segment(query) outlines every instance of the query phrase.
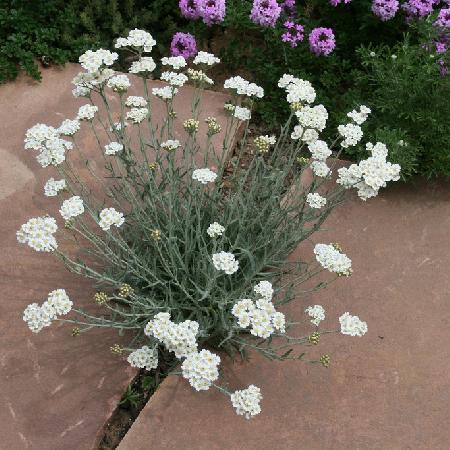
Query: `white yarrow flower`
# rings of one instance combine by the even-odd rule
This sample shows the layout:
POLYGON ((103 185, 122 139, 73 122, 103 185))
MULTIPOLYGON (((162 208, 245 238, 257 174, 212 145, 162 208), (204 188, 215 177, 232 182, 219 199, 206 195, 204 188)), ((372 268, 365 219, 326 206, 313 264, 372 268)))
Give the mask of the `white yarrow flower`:
POLYGON ((363 132, 360 126, 352 123, 344 125, 339 125, 338 130, 339 134, 345 139, 341 143, 342 148, 347 148, 351 146, 355 146, 361 140, 363 136, 363 132))
POLYGON ((163 57, 161 60, 162 65, 166 65, 171 66, 174 70, 178 70, 182 68, 186 67, 187 64, 185 58, 182 56, 173 56, 171 57, 163 57))
POLYGON ((314 325, 319 326, 320 322, 324 320, 325 318, 325 312, 324 308, 320 305, 313 305, 315 306, 310 306, 305 309, 305 313, 306 313, 312 318, 311 321, 314 325))
POLYGON ((210 53, 202 51, 200 51, 196 56, 193 61, 193 63, 197 65, 202 64, 209 66, 211 66, 217 63, 220 63, 220 59, 218 58, 214 55, 210 53))
POLYGON ((317 260, 323 268, 328 270, 339 275, 343 275, 348 276, 352 273, 352 263, 350 258, 349 258, 338 250, 331 244, 316 244, 314 251, 317 260))
POLYGON ((182 358, 187 357, 191 354, 197 352, 197 344, 196 339, 199 329, 198 322, 187 320, 178 324, 171 322, 169 313, 158 313, 145 327, 144 332, 147 336, 156 338, 170 351, 174 352, 177 358, 182 358))
POLYGON ((108 155, 113 155, 123 150, 123 145, 118 142, 112 142, 104 146, 105 150, 105 154, 108 155))
POLYGON ((161 143, 160 146, 163 149, 170 152, 177 150, 181 145, 180 141, 178 140, 172 140, 170 139, 166 141, 161 143))
POLYGON ((260 296, 262 298, 269 301, 272 300, 273 294, 274 292, 272 284, 268 281, 263 280, 258 283, 258 284, 254 286, 254 292, 260 296))
POLYGON ((219 377, 218 367, 220 363, 220 357, 213 353, 207 350, 201 350, 200 352, 189 354, 181 366, 183 377, 187 379, 192 387, 197 391, 208 390, 214 381, 216 381, 219 377))
POLYGON ((128 107, 133 107, 137 108, 141 107, 145 107, 147 106, 147 102, 143 97, 139 96, 128 96, 126 100, 125 105, 128 107))
POLYGON ((64 200, 61 207, 59 211, 61 215, 65 220, 70 220, 72 217, 76 217, 84 212, 84 208, 83 201, 80 196, 73 196, 65 201, 64 200))
POLYGON ((69 136, 73 136, 80 128, 80 124, 78 120, 75 120, 65 119, 57 130, 58 133, 62 135, 69 136))
POLYGON ((55 218, 48 217, 38 217, 29 219, 27 223, 23 224, 16 234, 18 242, 29 245, 33 249, 36 251, 40 251, 49 252, 54 251, 57 247, 57 243, 55 238, 53 235, 58 229, 55 218))
POLYGON ((58 196, 57 195, 60 191, 66 188, 66 182, 64 179, 58 180, 54 180, 54 178, 51 178, 45 183, 44 188, 44 195, 48 197, 58 196))
POLYGON ((100 219, 99 222, 99 226, 105 231, 109 231, 112 225, 118 227, 122 226, 125 221, 123 213, 117 211, 113 208, 106 208, 101 211, 99 215, 100 219))
POLYGON ((156 348, 151 348, 147 346, 144 346, 130 353, 127 359, 128 362, 132 367, 145 369, 150 370, 157 368, 158 364, 158 353, 156 348))
POLYGON ((149 111, 147 108, 132 108, 126 115, 126 119, 130 121, 135 124, 139 124, 147 118, 149 111))
POLYGON ((156 69, 156 64, 153 59, 152 57, 141 57, 138 61, 134 61, 131 66, 129 70, 129 73, 135 74, 137 75, 142 74, 145 76, 146 74, 150 74, 152 72, 156 69))
POLYGON ((225 229, 226 228, 216 222, 215 222, 211 224, 210 224, 207 230, 207 234, 212 238, 216 238, 220 236, 224 233, 225 229))
POLYGON ((117 39, 115 44, 115 48, 132 47, 147 53, 152 51, 152 48, 156 45, 156 41, 153 38, 151 34, 143 30, 134 29, 131 30, 126 38, 121 37, 117 39))
POLYGON ((197 169, 193 171, 192 175, 192 179, 198 181, 203 184, 205 184, 210 183, 215 181, 217 177, 217 174, 208 168, 203 168, 201 169, 197 169))
POLYGON ((77 116, 77 120, 84 120, 88 121, 93 120, 97 111, 98 111, 98 107, 94 105, 88 104, 87 104, 80 107, 77 116))
POLYGON ((251 384, 247 389, 243 390, 238 390, 231 394, 231 401, 234 408, 235 408, 238 415, 244 415, 246 419, 250 419, 253 416, 258 415, 261 411, 260 402, 262 399, 262 395, 259 388, 251 384))
POLYGON ((222 271, 229 275, 234 274, 238 270, 239 266, 239 262, 235 258, 235 256, 231 253, 222 251, 213 255, 212 258, 213 264, 216 270, 222 271))
POLYGON ((360 320, 358 316, 351 316, 348 311, 339 318, 339 320, 341 327, 341 333, 345 335, 356 336, 360 337, 367 333, 368 329, 366 322, 360 320))
POLYGON ((307 196, 306 200, 308 204, 311 208, 319 209, 325 206, 327 202, 326 198, 317 193, 309 193, 307 196))
POLYGON ((108 80, 107 85, 110 88, 114 91, 119 93, 126 92, 131 85, 130 81, 126 75, 120 74, 112 77, 108 80))

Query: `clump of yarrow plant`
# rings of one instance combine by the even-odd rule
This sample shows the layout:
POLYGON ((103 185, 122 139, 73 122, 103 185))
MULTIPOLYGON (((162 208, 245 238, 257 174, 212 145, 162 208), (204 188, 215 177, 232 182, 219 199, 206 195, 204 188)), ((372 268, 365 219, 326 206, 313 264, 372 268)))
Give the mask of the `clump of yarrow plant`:
MULTIPOLYGON (((298 299, 299 285, 305 283, 309 292, 321 289, 337 278, 352 275, 352 262, 337 243, 317 243, 309 251, 307 246, 332 210, 344 200, 346 190, 354 189, 363 201, 375 196, 387 182, 399 180, 400 166, 388 162, 388 150, 383 143, 367 143, 367 160, 335 170, 339 150, 360 144, 370 109, 363 106, 349 113, 349 121, 339 126, 333 147, 320 138, 329 116, 325 106, 315 104, 316 92, 310 83, 287 74, 279 80, 279 88, 283 89, 292 114, 278 135, 252 136, 248 127, 255 102, 264 96, 263 88, 237 75, 224 82, 230 98, 224 107, 226 120, 202 115, 202 91, 213 83, 207 70, 221 61, 211 53, 199 52, 189 65, 182 56, 163 58, 159 83, 151 81, 157 64, 149 54, 156 42, 148 32, 133 29, 127 37, 117 39, 115 46, 133 57, 130 69, 133 76, 114 73, 113 66, 119 54, 105 50, 88 51, 79 58, 83 70, 74 79, 73 95, 87 102, 59 125, 36 124, 26 132, 25 145, 50 175, 42 191, 58 209, 60 218, 45 214, 28 220, 17 232, 18 241, 40 252, 51 252, 74 273, 93 279, 98 285, 93 313, 77 308, 75 300, 61 286, 49 293, 46 301, 33 303, 25 309, 23 318, 32 332, 39 332, 56 320, 73 324, 74 336, 96 327, 111 327, 132 337, 129 349, 114 345, 114 352, 126 353, 132 367, 153 370, 162 356, 180 362, 178 373, 197 391, 215 388, 229 396, 238 414, 248 418, 260 413, 261 389, 253 385, 232 392, 220 375, 220 364, 224 357, 259 352, 271 359, 306 359, 295 347, 317 345, 322 334, 335 332, 351 336, 364 336, 368 324, 346 311, 328 329, 322 329, 327 310, 321 305, 303 305, 304 317, 293 320, 285 315, 284 304, 298 299), (192 102, 191 117, 178 120, 174 101, 187 84, 191 86, 192 102), (95 135, 98 158, 87 154, 76 135, 85 128, 95 135), (67 240, 78 242, 82 250, 76 258, 64 250, 67 240), (294 263, 287 258, 304 241, 304 260, 294 263), (152 112, 158 102, 167 110, 162 122, 152 112), (127 95, 132 85, 142 89, 141 95, 127 95), (238 129, 243 137, 237 145, 233 144, 238 129), (120 108, 111 107, 113 97, 120 108), (175 129, 175 121, 179 120, 182 126, 175 129)), ((317 361, 327 367, 331 359, 326 354, 317 361)))

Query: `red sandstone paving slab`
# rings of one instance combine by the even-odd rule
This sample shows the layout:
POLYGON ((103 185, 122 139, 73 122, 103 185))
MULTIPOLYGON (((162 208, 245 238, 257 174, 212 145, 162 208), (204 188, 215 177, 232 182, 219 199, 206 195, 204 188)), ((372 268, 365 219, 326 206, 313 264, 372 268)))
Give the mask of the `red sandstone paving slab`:
MULTIPOLYGON (((171 376, 157 390, 119 446, 119 450, 200 449, 268 449, 448 449, 450 445, 450 430, 448 426, 450 411, 450 278, 449 271, 450 187, 449 183, 428 184, 393 185, 379 197, 364 203, 354 200, 335 211, 325 226, 329 231, 318 234, 315 240, 323 242, 339 242, 353 260, 354 274, 348 279, 340 279, 328 289, 289 305, 290 313, 298 318, 309 304, 322 304, 327 310, 326 330, 333 328, 338 316, 347 310, 368 322, 369 332, 363 339, 333 334, 311 350, 310 355, 332 354, 332 363, 329 369, 300 362, 270 362, 255 354, 248 363, 225 364, 225 377, 232 389, 243 388, 252 383, 260 387, 264 396, 261 415, 249 421, 237 416, 227 398, 214 390, 201 393, 194 392, 184 380, 171 376)), ((311 254, 313 249, 303 248, 297 251, 311 254)))
MULTIPOLYGON (((25 76, 15 82, 0 87, 0 221, 2 258, 0 273, 1 300, 0 305, 0 334, 1 338, 0 361, 0 419, 2 434, 0 449, 10 450, 29 449, 48 450, 92 448, 101 433, 102 427, 116 406, 126 386, 135 374, 125 361, 110 354, 109 347, 118 340, 117 334, 109 330, 87 333, 75 338, 71 338, 69 325, 56 323, 36 335, 30 332, 22 320, 22 313, 27 304, 44 300, 51 289, 65 288, 77 307, 85 307, 91 304, 94 291, 92 283, 67 272, 51 254, 39 254, 16 241, 15 232, 28 218, 49 213, 57 217, 61 199, 50 199, 43 196, 43 186, 48 177, 57 175, 51 168, 43 169, 36 162, 32 151, 26 152, 23 148, 24 132, 38 122, 56 126, 65 118, 74 118, 80 105, 86 103, 86 99, 73 99, 70 81, 81 68, 74 64, 61 69, 45 69, 42 83, 35 83, 25 76)), ((214 115, 224 123, 223 106, 226 96, 207 92, 203 108, 209 115, 214 115)), ((176 107, 182 119, 189 117, 190 99, 190 87, 179 93, 176 107)), ((82 131, 78 139, 84 151, 93 152, 94 141, 92 136, 82 131)), ((157 99, 155 115, 160 115, 164 106, 157 99)), ((179 122, 175 129, 176 137, 184 136, 179 122)))

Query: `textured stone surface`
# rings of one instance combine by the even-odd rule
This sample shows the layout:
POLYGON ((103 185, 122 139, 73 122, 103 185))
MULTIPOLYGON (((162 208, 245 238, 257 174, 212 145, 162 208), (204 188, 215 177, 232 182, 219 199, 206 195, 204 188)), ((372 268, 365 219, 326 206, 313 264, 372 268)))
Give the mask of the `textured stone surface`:
MULTIPOLYGON (((64 287, 77 306, 92 308, 93 287, 91 283, 71 274, 50 254, 38 254, 26 246, 16 243, 15 231, 31 217, 48 213, 55 216, 62 225, 58 212, 61 198, 47 198, 43 196, 43 185, 48 178, 57 175, 53 168, 42 169, 35 160, 33 151, 23 151, 24 131, 38 122, 58 126, 64 118, 74 118, 80 105, 86 103, 86 99, 74 99, 71 94, 71 79, 81 69, 76 65, 68 65, 63 69, 48 69, 43 72, 44 78, 41 84, 24 77, 15 82, 0 87, 0 202, 2 263, 0 267, 1 298, 0 303, 0 396, 1 450, 32 449, 45 450, 56 449, 88 449, 92 447, 134 373, 123 360, 110 354, 109 347, 119 341, 117 334, 109 331, 87 333, 72 339, 70 326, 56 323, 36 335, 30 332, 22 320, 22 312, 28 303, 44 301, 49 291, 64 287)), ((220 94, 207 93, 202 109, 210 115, 216 115, 223 122, 223 104, 226 97, 220 94)), ((77 139, 93 164, 96 163, 94 139, 85 129, 77 139)), ((185 88, 175 104, 181 119, 189 116, 190 90, 185 88)), ((163 108, 162 102, 157 101, 155 116, 161 115, 163 108)), ((179 122, 176 128, 177 136, 183 136, 179 122)))
MULTIPOLYGON (((194 392, 185 381, 170 376, 151 399, 120 445, 119 450, 199 449, 268 449, 448 449, 450 440, 448 421, 450 398, 450 317, 449 298, 450 286, 449 263, 450 187, 448 183, 430 184, 422 183, 406 185, 398 184, 384 191, 381 196, 366 203, 354 200, 337 210, 325 225, 328 230, 315 236, 317 242, 339 242, 353 261, 354 273, 349 279, 340 279, 328 288, 312 296, 299 294, 299 302, 290 305, 289 312, 295 317, 300 317, 305 306, 322 303, 328 313, 323 329, 338 329, 337 317, 347 310, 368 322, 369 333, 361 338, 330 334, 316 347, 310 349, 309 355, 313 360, 325 353, 331 354, 332 363, 329 369, 301 362, 270 362, 256 355, 248 363, 224 364, 225 377, 232 389, 243 388, 252 383, 260 387, 264 396, 261 415, 250 421, 236 415, 228 399, 216 391, 194 392)), ((313 247, 303 247, 297 251, 311 255, 313 247)))

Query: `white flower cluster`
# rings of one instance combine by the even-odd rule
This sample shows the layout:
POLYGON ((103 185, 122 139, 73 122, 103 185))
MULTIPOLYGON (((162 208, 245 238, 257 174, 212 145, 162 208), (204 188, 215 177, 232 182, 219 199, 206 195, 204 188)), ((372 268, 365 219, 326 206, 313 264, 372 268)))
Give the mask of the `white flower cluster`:
POLYGON ((62 163, 65 159, 65 151, 73 148, 72 143, 59 137, 59 131, 53 127, 42 124, 37 124, 28 130, 27 131, 24 141, 25 145, 25 149, 33 149, 39 151, 37 158, 38 163, 44 168, 50 165, 56 166, 62 163))
POLYGON ((53 235, 58 229, 55 218, 48 217, 38 217, 29 219, 27 223, 23 224, 16 234, 18 242, 29 245, 33 249, 37 251, 42 251, 49 252, 54 251, 57 247, 57 243, 55 238, 53 235))
POLYGON ((172 86, 181 87, 188 81, 188 77, 184 74, 175 72, 168 71, 162 73, 160 79, 168 83, 172 86))
POLYGON ((274 291, 271 283, 265 280, 258 283, 253 290, 258 296, 257 300, 247 299, 241 300, 234 305, 232 309, 232 313, 238 320, 238 325, 243 328, 251 327, 250 333, 257 337, 267 338, 273 334, 275 330, 285 333, 285 317, 283 313, 276 311, 272 301, 274 291))
POLYGON ((262 395, 259 388, 251 384, 247 389, 243 390, 238 390, 231 394, 231 401, 234 408, 235 408, 238 415, 244 415, 247 420, 253 416, 258 415, 261 411, 260 402, 262 399, 262 395))
POLYGON ((344 125, 339 125, 338 130, 339 134, 345 139, 341 143, 342 148, 347 148, 351 146, 354 146, 359 143, 363 136, 363 132, 360 126, 352 123, 344 125))
POLYGON ((118 54, 114 52, 109 52, 111 51, 103 49, 99 49, 95 51, 89 50, 79 57, 79 61, 82 67, 90 73, 95 73, 105 66, 111 66, 118 58, 118 54))
POLYGON ((69 220, 73 217, 76 217, 84 212, 84 208, 83 201, 79 196, 73 196, 68 199, 63 201, 62 205, 59 211, 61 215, 65 220, 69 220))
POLYGON ((309 193, 307 196, 306 200, 308 204, 311 208, 318 209, 319 209, 325 206, 327 202, 326 198, 317 193, 309 193))
POLYGON ((291 139, 295 140, 299 140, 300 139, 308 144, 310 144, 316 141, 319 137, 319 135, 317 131, 313 129, 305 129, 301 126, 300 125, 296 125, 291 135, 291 139))
POLYGON ((207 234, 212 238, 215 238, 220 236, 224 233, 225 229, 223 226, 216 222, 215 222, 211 224, 210 224, 207 230, 207 234))
POLYGON ((309 151, 311 152, 311 156, 313 160, 325 162, 328 157, 331 156, 332 153, 328 146, 326 142, 322 140, 316 140, 316 141, 309 144, 308 147, 309 151))
POLYGON ((358 112, 358 110, 352 110, 351 112, 347 113, 347 116, 353 120, 357 125, 361 125, 362 124, 366 121, 368 117, 371 112, 371 109, 366 106, 362 105, 361 105, 358 112))
POLYGON ((310 166, 313 172, 316 176, 324 178, 330 175, 331 171, 330 169, 324 161, 313 161, 310 165, 310 166))
POLYGON ((107 86, 110 88, 114 91, 119 93, 126 92, 131 85, 129 78, 125 75, 124 74, 120 74, 112 77, 108 79, 107 86))
POLYGON ((313 142, 309 143, 308 148, 311 153, 312 162, 310 166, 314 174, 319 177, 325 177, 329 176, 331 172, 330 168, 326 165, 326 160, 332 153, 328 146, 326 142, 318 139, 313 142))
POLYGON ((209 66, 211 66, 215 64, 220 63, 220 59, 218 58, 214 55, 210 53, 202 51, 200 51, 196 56, 193 61, 194 64, 198 65, 203 64, 209 66))
POLYGON ((123 150, 123 145, 118 142, 112 142, 104 146, 105 150, 105 154, 108 155, 113 155, 123 150))
POLYGON ((324 131, 328 117, 328 113, 326 109, 323 105, 320 104, 312 107, 308 105, 305 106, 295 113, 297 117, 300 125, 306 129, 314 129, 320 131, 324 131))
POLYGON ((348 276, 352 273, 352 263, 350 258, 349 258, 338 250, 331 244, 319 244, 321 243, 315 245, 314 251, 317 260, 323 268, 335 273, 339 275, 343 275, 348 276))
POLYGON ((73 78, 72 83, 76 87, 71 91, 75 97, 89 97, 92 90, 97 90, 106 83, 109 78, 112 77, 115 73, 112 69, 104 68, 100 70, 95 72, 80 72, 73 78))
POLYGON ((143 107, 138 107, 140 108, 131 108, 131 109, 126 115, 126 119, 130 121, 135 124, 139 124, 147 118, 149 111, 148 109, 143 107))
POLYGON ((259 295, 262 299, 269 301, 271 301, 273 296, 274 292, 272 284, 268 281, 264 280, 258 283, 258 284, 254 286, 254 292, 259 295))
POLYGON ((238 106, 234 106, 233 111, 233 116, 239 120, 246 121, 246 120, 250 120, 251 116, 251 111, 247 108, 238 106))
POLYGON ((97 111, 98 111, 98 107, 94 105, 88 104, 87 104, 80 107, 77 115, 77 119, 80 120, 84 120, 88 121, 93 120, 97 111))
POLYGON ((123 213, 117 211, 113 208, 106 208, 101 211, 99 215, 100 219, 99 222, 99 226, 105 231, 109 231, 112 226, 120 227, 125 221, 123 213))
POLYGON ((201 169, 195 169, 192 174, 192 179, 198 181, 203 184, 205 184, 216 181, 217 175, 214 171, 213 171, 208 168, 205 168, 201 169))
POLYGON ((250 331, 252 335, 266 339, 269 337, 277 330, 283 334, 285 331, 285 317, 283 313, 276 311, 273 304, 269 299, 261 298, 255 301, 248 299, 241 300, 234 305, 232 309, 232 313, 238 320, 238 325, 243 328, 251 327, 250 331))
POLYGON ((197 353, 190 353, 184 361, 181 366, 182 373, 183 377, 187 379, 193 388, 198 391, 207 390, 211 387, 212 383, 218 379, 219 375, 218 367, 220 363, 220 357, 213 353, 207 350, 202 350, 197 353))
POLYGON ((239 262, 235 258, 235 256, 231 253, 222 251, 213 255, 212 258, 213 264, 216 270, 223 271, 229 275, 234 274, 238 270, 239 266, 239 262))
POLYGON ((151 34, 143 30, 135 29, 130 31, 127 38, 118 38, 115 44, 115 48, 131 47, 136 48, 142 51, 147 53, 152 51, 152 49, 156 43, 151 34))
POLYGON ((388 151, 385 145, 379 142, 374 145, 370 143, 365 144, 367 149, 373 155, 361 161, 357 164, 353 164, 346 168, 342 168, 338 169, 339 176, 336 182, 348 189, 353 187, 357 189, 359 197, 363 200, 376 196, 381 188, 386 186, 386 183, 390 181, 397 181, 400 177, 400 173, 401 169, 400 165, 391 163, 386 161, 388 151))
POLYGON ((23 318, 32 332, 37 333, 43 329, 43 328, 51 325, 52 320, 55 320, 59 316, 68 314, 72 308, 73 304, 70 300, 64 289, 58 289, 49 293, 46 301, 41 305, 34 303, 27 306, 23 314, 23 318))
POLYGON ((177 358, 183 358, 197 352, 197 345, 196 338, 199 328, 198 322, 187 320, 178 324, 171 321, 169 313, 158 313, 153 320, 149 321, 145 327, 144 332, 147 336, 155 338, 165 345, 168 351, 174 352, 177 358))
POLYGON ((324 320, 325 318, 325 312, 324 308, 320 305, 313 305, 315 306, 310 306, 305 309, 305 313, 306 313, 312 318, 311 321, 314 325, 319 326, 320 322, 324 320))
POLYGON ((166 141, 161 143, 160 146, 163 149, 170 152, 173 151, 174 151, 181 146, 181 145, 179 140, 172 140, 170 139, 166 141))
POLYGON ((278 87, 285 89, 287 96, 287 102, 291 104, 294 103, 313 103, 316 97, 316 93, 310 82, 305 80, 299 79, 293 76, 288 74, 284 74, 280 79, 278 83, 278 87))
POLYGON ((364 335, 368 330, 367 323, 360 320, 358 316, 352 316, 347 312, 340 316, 339 320, 341 327, 341 333, 345 335, 356 336, 360 337, 364 335))
POLYGON ((61 124, 57 131, 60 135, 71 136, 73 136, 80 128, 80 124, 78 120, 75 120, 65 119, 61 124))
POLYGON ((248 97, 264 98, 264 89, 254 83, 252 83, 239 76, 235 76, 225 80, 224 85, 224 89, 231 89, 236 90, 237 95, 244 95, 248 97))
POLYGON ((128 96, 126 100, 125 105, 128 107, 134 107, 138 108, 143 107, 147 107, 147 102, 143 97, 139 96, 128 96))
POLYGON ((178 93, 178 89, 174 87, 168 86, 166 86, 162 88, 153 88, 152 91, 153 95, 162 99, 166 101, 171 99, 178 93))
POLYGON ((144 346, 130 353, 127 359, 128 363, 133 367, 140 368, 144 368, 148 370, 155 369, 158 365, 158 353, 156 348, 149 348, 148 346, 144 346))
POLYGON ((134 74, 148 74, 152 72, 156 69, 156 64, 153 59, 152 57, 141 57, 138 61, 134 61, 131 66, 129 70, 129 73, 134 74))
POLYGON ((173 56, 171 57, 163 57, 161 60, 162 65, 166 65, 170 66, 175 70, 179 70, 187 65, 185 58, 182 56, 173 56))
POLYGON ((57 196, 59 191, 60 191, 66 188, 66 182, 64 179, 58 180, 54 180, 54 178, 51 178, 45 183, 44 188, 44 195, 48 197, 50 197, 57 196))

